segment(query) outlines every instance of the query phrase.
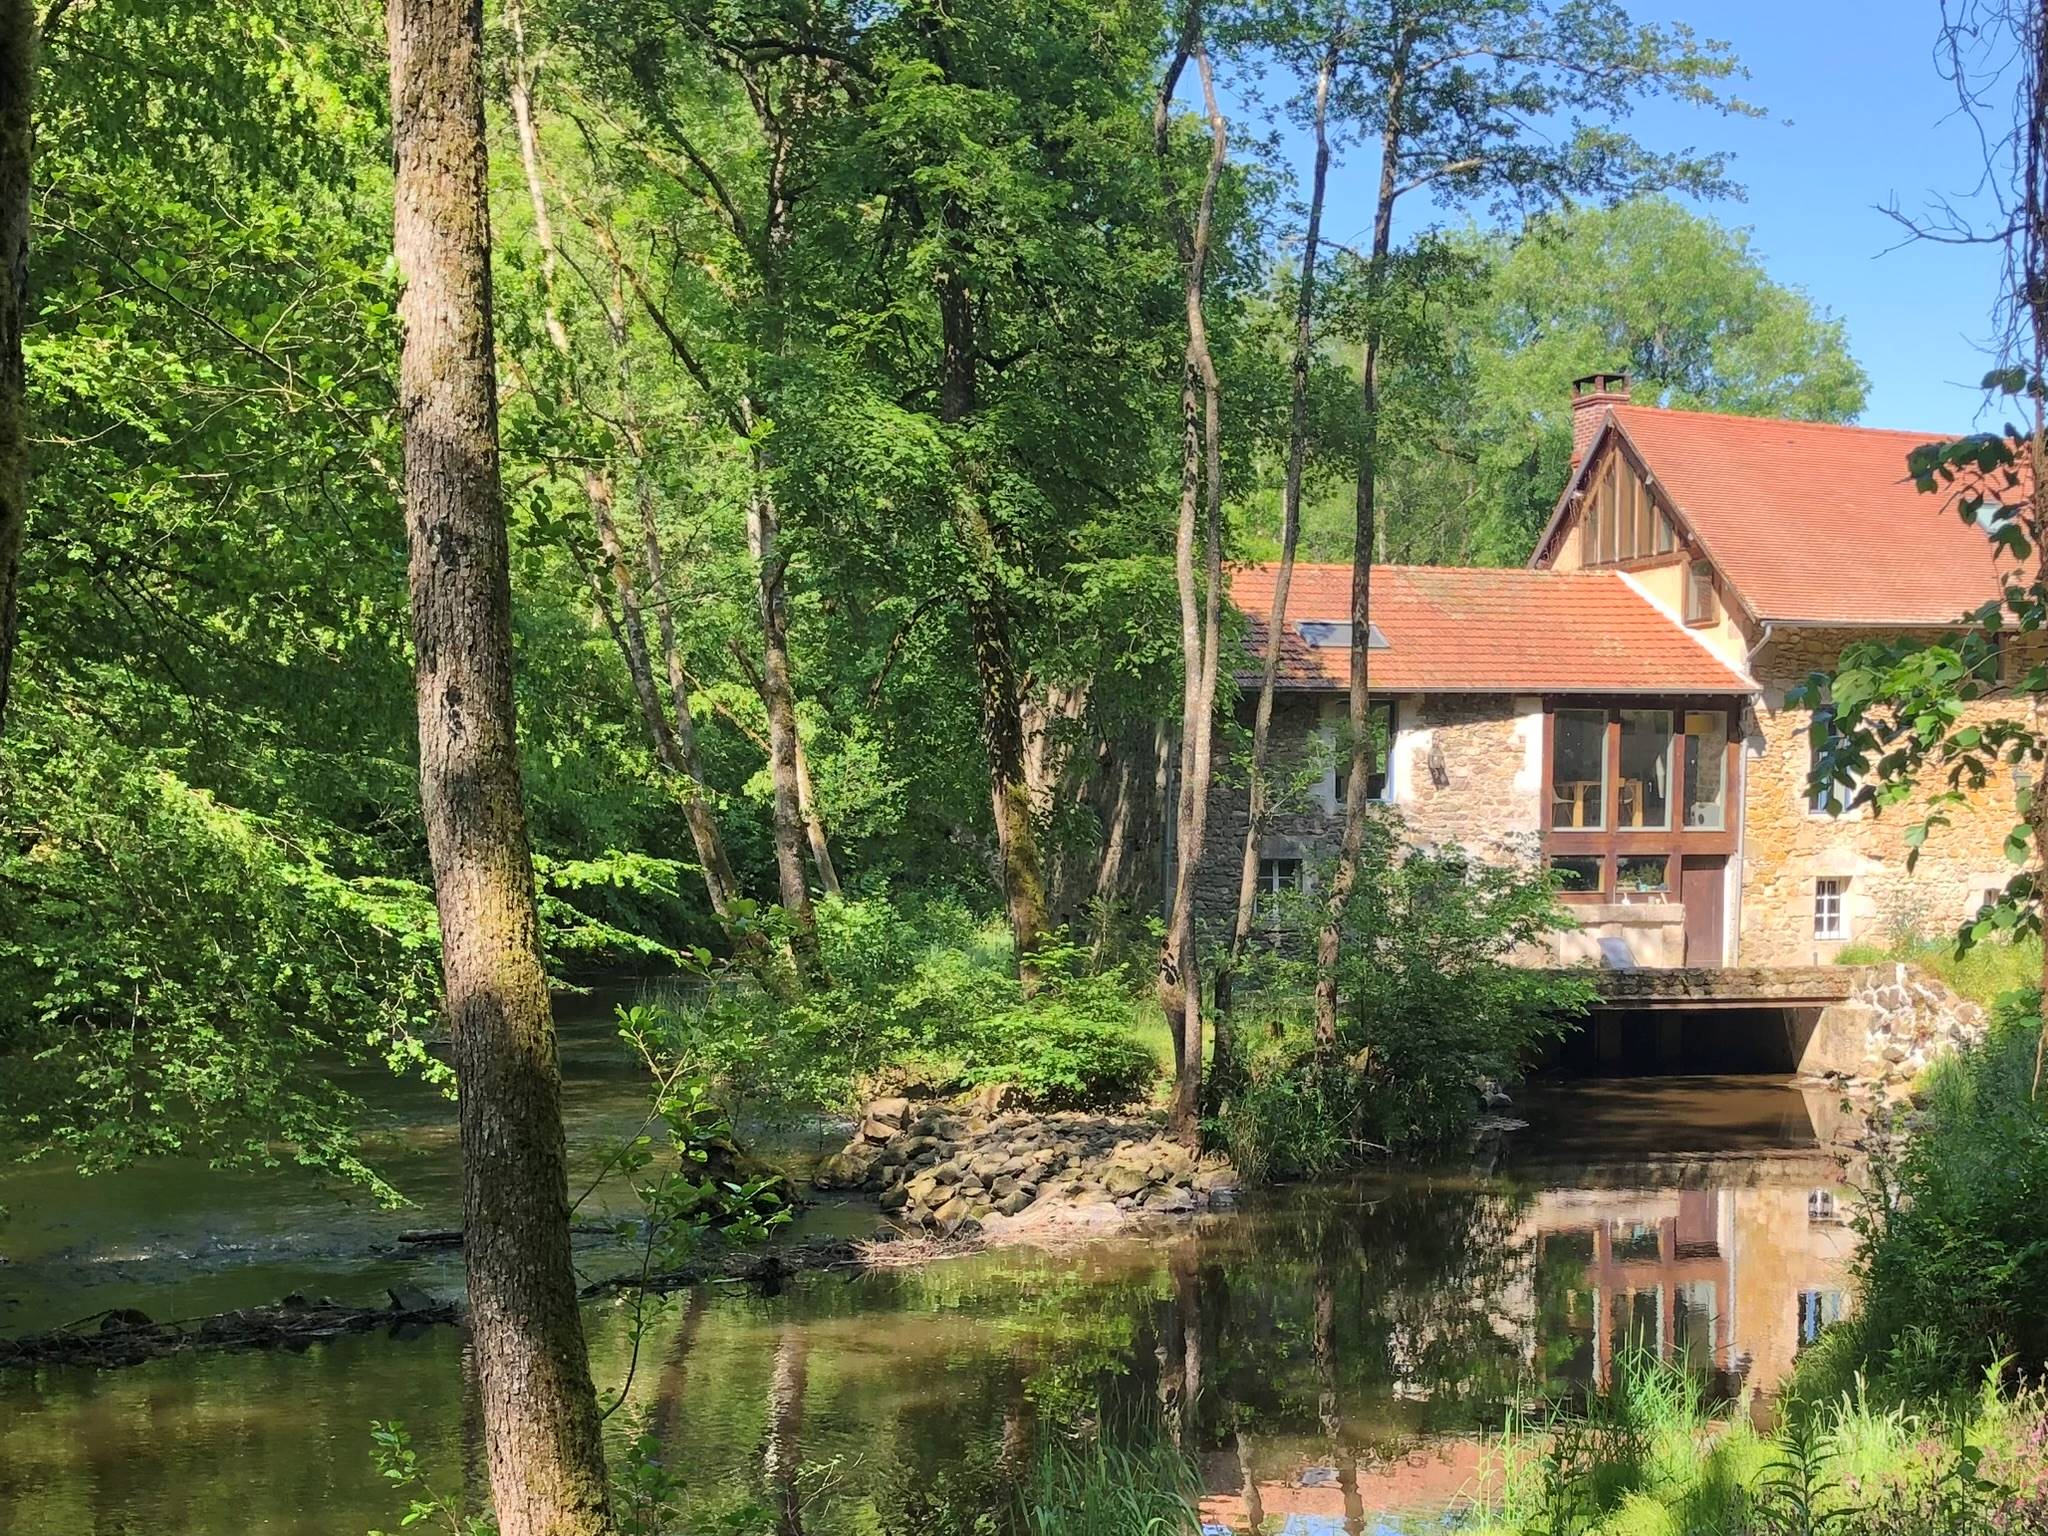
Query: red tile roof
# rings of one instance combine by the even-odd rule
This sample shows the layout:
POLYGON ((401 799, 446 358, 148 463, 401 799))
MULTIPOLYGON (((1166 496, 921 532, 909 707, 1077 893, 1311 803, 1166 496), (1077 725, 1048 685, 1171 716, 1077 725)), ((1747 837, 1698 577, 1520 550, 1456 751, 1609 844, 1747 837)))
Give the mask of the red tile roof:
MULTIPOLYGON (((1754 686, 1619 573, 1378 566, 1372 572, 1372 619, 1389 644, 1369 653, 1370 680, 1375 692, 1528 693, 1747 693, 1754 686)), ((1350 676, 1348 646, 1311 647, 1294 627, 1303 621, 1347 621, 1350 613, 1350 565, 1301 564, 1293 570, 1282 659, 1281 686, 1295 688, 1346 687, 1350 676)), ((1248 616, 1250 656, 1261 658, 1277 566, 1260 564, 1235 567, 1229 575, 1232 600, 1248 616)), ((1258 678, 1255 659, 1240 677, 1258 678)))
POLYGON ((1753 617, 1763 620, 1854 625, 1939 624, 1953 621, 1999 594, 1993 546, 1980 531, 1961 522, 1947 496, 1919 493, 1907 473, 1907 453, 1939 435, 1619 405, 1611 415, 1753 617))

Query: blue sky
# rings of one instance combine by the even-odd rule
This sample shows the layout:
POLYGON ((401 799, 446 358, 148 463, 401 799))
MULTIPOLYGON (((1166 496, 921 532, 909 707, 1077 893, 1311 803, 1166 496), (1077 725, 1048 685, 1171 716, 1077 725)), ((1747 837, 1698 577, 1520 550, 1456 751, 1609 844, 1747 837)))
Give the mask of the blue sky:
MULTIPOLYGON (((1775 279, 1798 287, 1846 322, 1851 348, 1871 378, 1865 424, 1913 430, 1967 429, 1977 421, 1989 312, 1997 291, 1998 259, 1989 251, 1920 243, 1896 249, 1902 233, 1879 209, 1895 198, 1903 208, 1920 208, 1934 193, 1967 194, 1977 179, 1978 151, 1974 128, 1953 116, 1953 90, 1935 71, 1934 46, 1940 11, 1934 0, 1773 0, 1713 0, 1687 5, 1669 0, 1636 0, 1631 13, 1645 21, 1689 20, 1700 35, 1729 42, 1751 73, 1737 93, 1769 110, 1763 119, 1730 118, 1662 104, 1643 109, 1630 125, 1656 148, 1722 148, 1733 152, 1732 176, 1745 187, 1746 199, 1709 205, 1713 217, 1752 230, 1754 249, 1775 279)), ((1333 170, 1329 223, 1338 239, 1361 240, 1369 218, 1373 166, 1355 154, 1333 170)))

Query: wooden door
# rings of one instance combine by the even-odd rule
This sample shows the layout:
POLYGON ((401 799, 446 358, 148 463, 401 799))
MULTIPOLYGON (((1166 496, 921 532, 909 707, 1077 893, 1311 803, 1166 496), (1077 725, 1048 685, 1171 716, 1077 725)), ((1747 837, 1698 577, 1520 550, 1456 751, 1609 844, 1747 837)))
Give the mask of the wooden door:
POLYGON ((1684 909, 1685 963, 1689 966, 1717 967, 1724 963, 1724 922, 1727 855, 1696 856, 1682 858, 1679 896, 1684 909))

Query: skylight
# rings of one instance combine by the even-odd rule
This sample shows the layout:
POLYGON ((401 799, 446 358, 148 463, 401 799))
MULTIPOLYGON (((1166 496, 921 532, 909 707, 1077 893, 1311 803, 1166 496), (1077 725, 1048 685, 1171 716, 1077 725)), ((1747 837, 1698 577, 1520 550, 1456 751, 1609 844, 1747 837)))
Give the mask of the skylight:
MULTIPOLYGON (((1352 646, 1353 628, 1351 621, 1325 621, 1303 620, 1295 623, 1296 631, 1305 643, 1319 649, 1348 649, 1352 646)), ((1377 624, 1372 624, 1369 631, 1368 649, 1389 649, 1389 642, 1377 624)))

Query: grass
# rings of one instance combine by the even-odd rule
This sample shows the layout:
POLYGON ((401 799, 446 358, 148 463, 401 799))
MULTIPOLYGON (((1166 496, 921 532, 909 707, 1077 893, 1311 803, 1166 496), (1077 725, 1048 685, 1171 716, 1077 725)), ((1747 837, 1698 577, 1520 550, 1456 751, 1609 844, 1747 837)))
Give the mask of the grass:
POLYGON ((1752 1428, 1747 1402, 1710 1404, 1680 1371, 1644 1354, 1619 1364, 1613 1389, 1582 1408, 1512 1425, 1496 1447, 1473 1516, 1458 1527, 1465 1536, 1725 1536, 1729 1531, 1784 1536, 1882 1532, 1892 1536, 2048 1529, 2048 1399, 2039 1390, 2013 1395, 1990 1384, 1959 1400, 1909 1406, 1875 1399, 1859 1377, 1836 1393, 1824 1357, 1819 1372, 1802 1369, 1773 1434, 1752 1428))
POLYGON ((2042 977, 2043 949, 2038 936, 2014 941, 1995 939, 1982 942, 1959 954, 1953 941, 1909 934, 1886 946, 1864 943, 1846 945, 1838 956, 1838 964, 1853 965, 1911 963, 1940 978, 1961 996, 1988 1006, 2007 992, 2039 986, 2042 977))
POLYGON ((1042 1448, 1019 1492, 1022 1530, 1030 1536, 1198 1536, 1201 1528, 1197 1507, 1202 1491, 1198 1469, 1160 1433, 1137 1436, 1130 1445, 1114 1445, 1098 1435, 1077 1441, 1054 1438, 1042 1448))

